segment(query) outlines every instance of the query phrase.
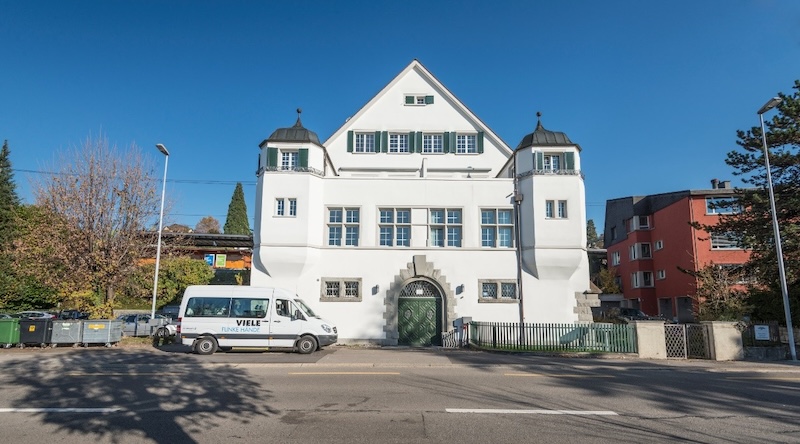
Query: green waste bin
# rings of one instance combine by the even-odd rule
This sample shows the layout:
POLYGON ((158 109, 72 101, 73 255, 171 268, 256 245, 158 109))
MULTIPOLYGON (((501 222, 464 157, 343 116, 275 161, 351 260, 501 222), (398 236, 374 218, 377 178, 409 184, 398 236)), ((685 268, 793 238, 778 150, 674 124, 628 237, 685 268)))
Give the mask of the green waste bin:
POLYGON ((0 347, 9 348, 19 343, 20 330, 19 319, 14 318, 10 319, 0 319, 0 347))

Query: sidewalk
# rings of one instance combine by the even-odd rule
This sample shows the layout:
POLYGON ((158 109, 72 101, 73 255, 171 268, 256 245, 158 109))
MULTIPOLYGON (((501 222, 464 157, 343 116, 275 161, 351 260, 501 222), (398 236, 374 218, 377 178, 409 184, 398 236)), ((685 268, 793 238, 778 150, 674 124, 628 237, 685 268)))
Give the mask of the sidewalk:
POLYGON ((339 347, 333 346, 331 352, 311 365, 320 366, 400 367, 443 367, 462 366, 479 367, 483 366, 580 368, 584 369, 621 367, 632 368, 667 369, 677 367, 684 368, 693 368, 699 371, 720 372, 783 372, 800 373, 800 362, 786 361, 716 361, 693 359, 674 359, 662 360, 640 359, 635 356, 617 355, 610 356, 596 355, 561 355, 526 353, 501 353, 463 349, 390 347, 339 347))

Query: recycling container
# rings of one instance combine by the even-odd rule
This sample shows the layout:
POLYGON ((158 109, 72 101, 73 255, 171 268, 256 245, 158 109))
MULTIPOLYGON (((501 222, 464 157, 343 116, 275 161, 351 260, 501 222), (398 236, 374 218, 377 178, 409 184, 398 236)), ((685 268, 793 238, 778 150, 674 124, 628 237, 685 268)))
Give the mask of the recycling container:
POLYGON ((20 330, 19 319, 13 318, 9 319, 0 319, 0 347, 9 348, 19 343, 20 330))
POLYGON ((122 336, 122 321, 118 320, 83 320, 83 331, 82 340, 84 347, 93 344, 104 344, 107 348, 119 342, 122 336))
POLYGON ((23 319, 19 320, 20 330, 19 346, 24 348, 27 345, 44 347, 50 343, 53 325, 52 320, 48 319, 45 320, 39 319, 34 320, 30 319, 23 319))
POLYGON ((51 339, 51 346, 55 347, 60 344, 77 346, 78 344, 82 343, 83 322, 79 320, 60 320, 56 321, 53 321, 53 325, 51 339))

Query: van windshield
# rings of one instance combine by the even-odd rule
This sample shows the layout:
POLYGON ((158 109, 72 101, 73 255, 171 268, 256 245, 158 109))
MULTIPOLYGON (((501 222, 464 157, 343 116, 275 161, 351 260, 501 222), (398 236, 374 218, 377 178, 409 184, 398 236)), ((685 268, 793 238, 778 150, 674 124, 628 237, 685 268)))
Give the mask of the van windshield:
POLYGON ((305 304, 303 300, 298 298, 294 300, 301 308, 305 313, 311 317, 318 318, 318 317, 314 312, 309 306, 305 304))

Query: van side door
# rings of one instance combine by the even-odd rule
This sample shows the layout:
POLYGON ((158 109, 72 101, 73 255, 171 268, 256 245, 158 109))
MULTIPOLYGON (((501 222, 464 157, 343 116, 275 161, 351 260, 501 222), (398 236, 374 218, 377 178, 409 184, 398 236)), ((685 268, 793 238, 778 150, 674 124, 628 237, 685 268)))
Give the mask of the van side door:
POLYGON ((291 300, 276 298, 271 309, 272 316, 270 324, 270 345, 274 347, 293 347, 303 328, 303 319, 295 317, 294 314, 298 309, 291 300))

